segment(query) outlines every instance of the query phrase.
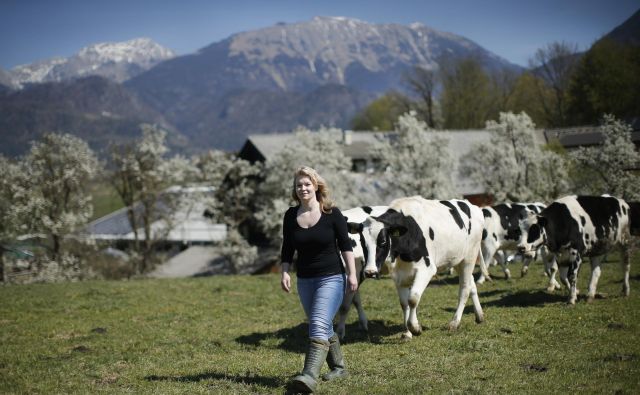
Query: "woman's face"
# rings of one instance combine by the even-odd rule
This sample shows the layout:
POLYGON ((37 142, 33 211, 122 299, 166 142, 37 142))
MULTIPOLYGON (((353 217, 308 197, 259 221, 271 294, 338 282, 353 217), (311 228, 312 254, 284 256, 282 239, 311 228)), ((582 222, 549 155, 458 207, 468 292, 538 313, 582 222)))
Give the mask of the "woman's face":
POLYGON ((305 176, 300 176, 296 181, 296 195, 300 201, 305 201, 305 202, 316 199, 315 193, 317 189, 314 185, 309 177, 305 176))

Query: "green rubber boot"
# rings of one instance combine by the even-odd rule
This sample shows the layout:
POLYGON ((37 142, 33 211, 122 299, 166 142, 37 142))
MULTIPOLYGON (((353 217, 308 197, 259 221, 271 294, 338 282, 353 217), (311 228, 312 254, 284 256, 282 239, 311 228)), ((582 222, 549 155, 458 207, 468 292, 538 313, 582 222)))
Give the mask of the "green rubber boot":
POLYGON ((329 350, 327 356, 327 362, 331 371, 323 375, 323 379, 327 381, 344 377, 348 376, 348 373, 345 367, 343 355, 341 349, 338 335, 334 333, 334 334, 329 340, 329 350))
POLYGON ((290 382, 288 386, 291 391, 297 392, 310 393, 314 392, 317 386, 320 372, 325 360, 326 360, 330 345, 328 341, 322 339, 310 338, 309 347, 305 357, 304 367, 302 373, 293 378, 290 382))

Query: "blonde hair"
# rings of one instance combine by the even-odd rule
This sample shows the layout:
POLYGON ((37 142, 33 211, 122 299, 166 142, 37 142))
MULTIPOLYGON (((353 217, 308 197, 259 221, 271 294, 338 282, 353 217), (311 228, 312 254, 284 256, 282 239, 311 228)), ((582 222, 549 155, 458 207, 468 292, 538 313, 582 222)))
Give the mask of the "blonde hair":
POLYGON ((331 213, 333 205, 333 203, 329 196, 329 188, 325 180, 313 168, 306 166, 301 166, 295 171, 293 179, 292 197, 296 202, 301 203, 296 193, 296 181, 301 177, 308 177, 316 189, 316 198, 320 205, 321 211, 325 213, 331 213))

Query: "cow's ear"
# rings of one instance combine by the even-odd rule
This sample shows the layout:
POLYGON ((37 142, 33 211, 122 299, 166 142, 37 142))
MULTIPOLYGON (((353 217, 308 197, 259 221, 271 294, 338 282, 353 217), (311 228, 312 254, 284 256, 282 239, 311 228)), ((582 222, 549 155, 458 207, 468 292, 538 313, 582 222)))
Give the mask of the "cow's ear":
POLYGON ((546 226, 547 222, 547 219, 545 217, 537 215, 537 222, 541 228, 546 226))
POLYGON ((352 234, 357 234, 361 232, 362 232, 364 227, 362 223, 358 223, 348 222, 347 224, 348 228, 348 232, 352 234))
POLYGON ((390 227, 389 228, 389 235, 392 237, 398 237, 402 236, 407 233, 408 229, 407 227, 400 225, 394 225, 390 227))

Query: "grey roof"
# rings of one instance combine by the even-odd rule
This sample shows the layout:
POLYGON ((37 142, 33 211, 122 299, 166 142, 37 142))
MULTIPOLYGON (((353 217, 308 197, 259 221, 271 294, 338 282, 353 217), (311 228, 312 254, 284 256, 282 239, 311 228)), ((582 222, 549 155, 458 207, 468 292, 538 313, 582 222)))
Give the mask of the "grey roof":
MULTIPOLYGON (((271 158, 288 145, 296 142, 297 138, 293 131, 288 133, 262 134, 249 135, 247 139, 254 145, 267 160, 271 158)), ((350 145, 343 145, 343 149, 346 155, 352 158, 368 157, 375 142, 383 140, 389 132, 351 132, 351 137, 352 141, 350 145)), ((343 141, 343 135, 339 133, 334 133, 337 141, 343 141)))
MULTIPOLYGON (((450 139, 449 147, 453 153, 460 153, 460 156, 470 151, 473 144, 486 141, 490 138, 491 132, 484 129, 474 129, 470 130, 441 130, 431 131, 432 135, 450 139)), ((342 146, 346 156, 353 158, 359 158, 370 157, 371 150, 377 143, 389 138, 393 139, 398 132, 393 131, 379 132, 361 131, 351 131, 351 144, 342 146)), ((248 139, 260 152, 264 157, 268 160, 282 150, 285 146, 296 142, 296 134, 291 132, 289 133, 265 134, 248 135, 248 139)), ((546 142, 544 130, 536 130, 536 137, 541 145, 546 142)), ((343 141, 343 136, 336 132, 336 140, 343 141)))
MULTIPOLYGON (((430 132, 429 136, 446 138, 449 142, 449 148, 455 164, 455 169, 452 175, 458 193, 462 195, 472 195, 485 193, 483 188, 463 174, 458 171, 461 158, 471 151, 474 145, 489 141, 493 132, 483 129, 474 129, 472 130, 439 130, 430 132)), ((343 146, 344 153, 353 159, 362 158, 370 158, 372 150, 376 143, 388 139, 394 139, 398 132, 355 132, 351 133, 351 144, 343 146)), ((282 133, 278 134, 270 134, 250 135, 248 139, 261 153, 268 160, 289 144, 296 142, 295 133, 282 133)), ((546 143, 543 130, 536 130, 536 137, 541 145, 546 143)), ((343 141, 343 135, 336 133, 336 139, 343 141)), ((375 186, 375 189, 383 186, 375 186)))
MULTIPOLYGON (((582 126, 580 127, 561 128, 551 129, 547 129, 543 131, 546 141, 557 140, 566 148, 574 148, 582 146, 600 145, 605 140, 600 127, 596 126, 582 126)), ((640 130, 635 130, 631 132, 631 139, 636 145, 640 145, 640 130)))
MULTIPOLYGON (((207 243, 226 239, 226 225, 212 223, 211 219, 204 217, 206 196, 214 190, 209 187, 203 188, 186 188, 182 189, 170 188, 165 193, 177 193, 189 195, 189 199, 174 212, 170 213, 172 228, 167 231, 167 223, 160 218, 156 218, 152 224, 152 231, 154 236, 161 235, 165 241, 186 242, 200 242, 207 243)), ((98 240, 133 240, 135 237, 127 215, 128 207, 124 207, 109 214, 93 221, 86 226, 85 231, 90 238, 98 240)), ((160 197, 158 202, 159 212, 166 215, 169 209, 160 197)), ((135 215, 140 215, 143 207, 137 202, 134 207, 135 215)), ((138 233, 141 238, 143 233, 140 228, 138 233)))

